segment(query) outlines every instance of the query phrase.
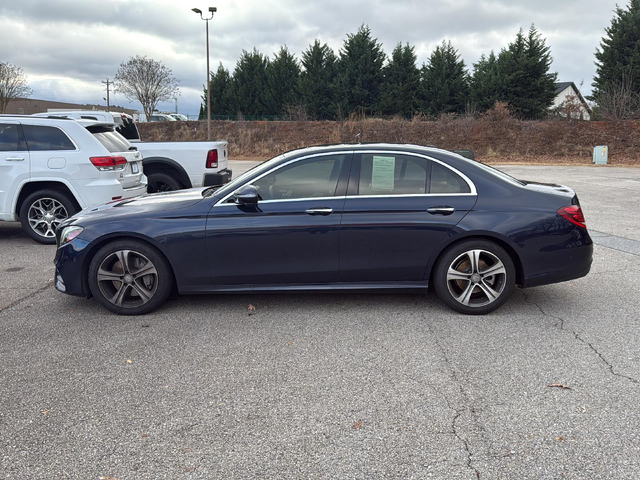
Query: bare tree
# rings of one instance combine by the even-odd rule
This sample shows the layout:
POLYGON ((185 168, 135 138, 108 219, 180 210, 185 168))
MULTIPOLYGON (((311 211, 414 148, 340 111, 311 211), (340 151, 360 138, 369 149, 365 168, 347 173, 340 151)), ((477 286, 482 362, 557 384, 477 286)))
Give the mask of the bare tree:
POLYGON ((160 62, 143 56, 131 57, 120 65, 115 76, 115 88, 129 100, 140 102, 148 122, 153 112, 160 101, 167 101, 174 97, 178 90, 178 82, 173 76, 172 71, 160 62))
POLYGON ((23 71, 20 67, 12 65, 8 63, 0 63, 0 113, 5 113, 7 107, 10 102, 18 98, 27 98, 32 94, 32 90, 27 86, 27 78, 23 71))
POLYGON ((620 79, 608 81, 598 95, 597 100, 599 116, 605 120, 625 120, 629 119, 640 118, 640 92, 634 91, 634 80, 633 75, 628 71, 624 71, 620 79))

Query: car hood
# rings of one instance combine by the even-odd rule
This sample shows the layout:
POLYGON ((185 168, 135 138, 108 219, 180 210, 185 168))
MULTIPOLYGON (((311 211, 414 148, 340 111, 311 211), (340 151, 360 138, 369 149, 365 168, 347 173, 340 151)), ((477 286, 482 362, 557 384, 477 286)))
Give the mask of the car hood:
POLYGON ((185 208, 195 204, 203 200, 202 192, 206 188, 196 188, 192 189, 155 193, 112 202, 98 206, 86 208, 71 218, 75 221, 69 223, 78 223, 83 220, 96 220, 103 217, 109 217, 109 218, 139 214, 149 215, 155 213, 163 213, 170 212, 185 208))

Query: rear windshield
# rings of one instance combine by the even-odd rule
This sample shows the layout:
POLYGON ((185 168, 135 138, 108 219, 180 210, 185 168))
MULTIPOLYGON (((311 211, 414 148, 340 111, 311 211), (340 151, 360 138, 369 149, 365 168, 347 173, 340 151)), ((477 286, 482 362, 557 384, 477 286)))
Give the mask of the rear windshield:
POLYGON ((125 152, 129 151, 131 144, 120 134, 114 131, 104 127, 89 127, 88 129, 110 153, 121 152, 125 152))
POLYGON ((127 117, 121 117, 121 122, 117 121, 118 124, 115 130, 125 138, 131 140, 135 140, 139 139, 139 133, 135 124, 133 120, 127 117))

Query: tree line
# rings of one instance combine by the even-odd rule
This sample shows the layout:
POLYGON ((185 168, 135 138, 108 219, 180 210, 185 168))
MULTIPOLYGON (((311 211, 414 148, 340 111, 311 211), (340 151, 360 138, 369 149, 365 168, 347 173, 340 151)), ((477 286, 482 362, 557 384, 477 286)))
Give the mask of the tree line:
MULTIPOLYGON (((411 117, 417 114, 436 116, 441 114, 485 111, 499 101, 508 103, 514 114, 526 119, 541 119, 553 103, 557 74, 550 71, 552 60, 549 48, 533 24, 528 32, 520 30, 513 41, 497 54, 482 55, 470 73, 452 42, 444 41, 435 48, 427 62, 419 68, 414 46, 399 43, 388 57, 368 26, 362 25, 356 33, 348 35, 337 56, 328 45, 316 40, 303 52, 300 60, 284 45, 271 59, 257 50, 243 52, 231 74, 221 63, 212 75, 210 82, 212 115, 283 115, 320 120, 345 118, 352 114, 411 117)), ((200 116, 206 118, 206 87, 200 116)))

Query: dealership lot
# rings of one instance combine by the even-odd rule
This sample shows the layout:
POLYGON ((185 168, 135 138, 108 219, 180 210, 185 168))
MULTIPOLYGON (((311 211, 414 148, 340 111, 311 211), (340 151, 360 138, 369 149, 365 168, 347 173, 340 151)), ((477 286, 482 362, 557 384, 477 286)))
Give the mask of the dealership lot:
MULTIPOLYGON (((443 478, 634 478, 640 470, 640 413, 636 403, 640 392, 640 168, 505 166, 501 169, 523 179, 564 183, 577 190, 596 246, 592 272, 585 278, 561 284, 516 291, 508 304, 487 317, 469 317, 453 313, 432 294, 341 294, 228 295, 179 298, 153 314, 135 318, 112 316, 92 301, 64 296, 52 289, 54 248, 35 244, 24 235, 18 224, 0 224, 0 477, 9 479, 46 478, 443 478)), ((230 162, 235 176, 255 162, 230 162)))

